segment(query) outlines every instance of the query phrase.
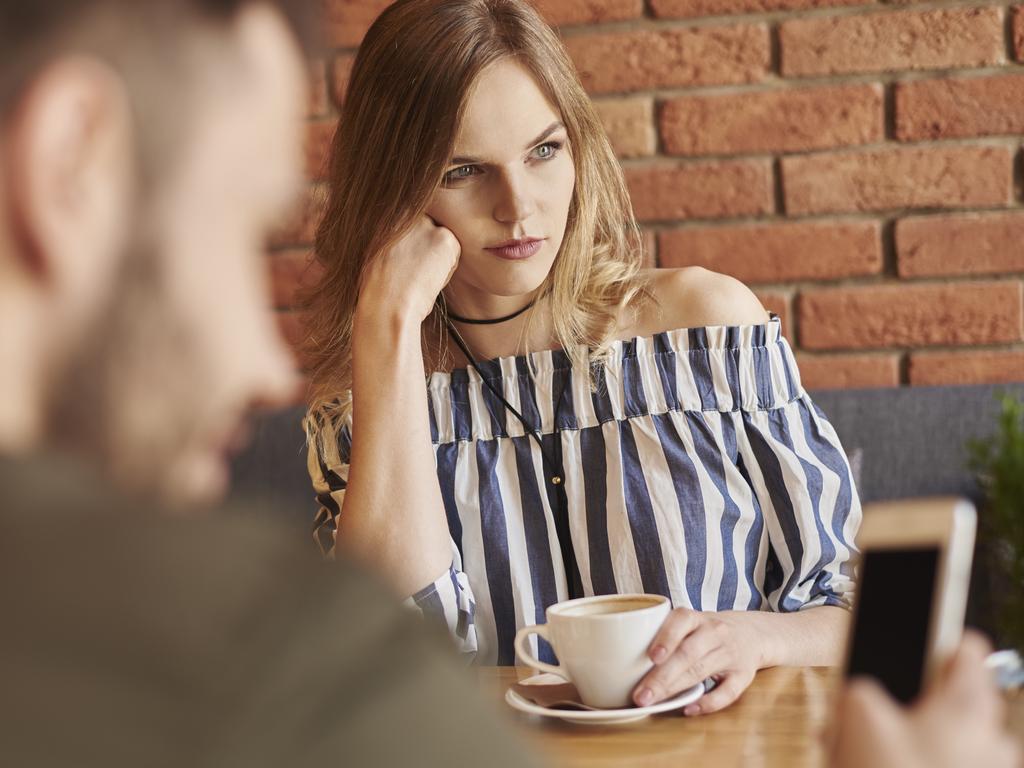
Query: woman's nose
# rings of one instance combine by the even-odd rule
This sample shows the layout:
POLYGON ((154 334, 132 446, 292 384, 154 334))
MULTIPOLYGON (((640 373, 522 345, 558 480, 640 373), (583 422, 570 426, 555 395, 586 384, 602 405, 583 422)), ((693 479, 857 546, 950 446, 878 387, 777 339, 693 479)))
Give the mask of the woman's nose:
POLYGON ((536 206, 525 179, 507 173, 502 175, 499 184, 498 195, 493 213, 495 220, 504 223, 518 223, 526 220, 535 212, 536 206))

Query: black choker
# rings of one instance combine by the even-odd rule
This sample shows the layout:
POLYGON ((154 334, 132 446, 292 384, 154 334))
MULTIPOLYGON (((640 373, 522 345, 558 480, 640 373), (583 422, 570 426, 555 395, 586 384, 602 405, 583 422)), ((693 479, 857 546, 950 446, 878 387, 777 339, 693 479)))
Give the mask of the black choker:
POLYGON ((535 305, 536 298, 522 308, 506 316, 494 319, 475 319, 465 318, 455 314, 447 310, 447 317, 454 321, 465 324, 480 325, 490 325, 504 323, 517 317, 529 310, 535 305))

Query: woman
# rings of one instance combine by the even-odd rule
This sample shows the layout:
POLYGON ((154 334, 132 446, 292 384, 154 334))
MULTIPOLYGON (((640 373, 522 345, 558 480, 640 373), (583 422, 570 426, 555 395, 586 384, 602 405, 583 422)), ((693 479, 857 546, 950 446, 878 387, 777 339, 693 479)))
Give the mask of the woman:
POLYGON ((650 649, 656 666, 634 694, 639 705, 657 702, 713 674, 720 686, 690 711, 715 711, 734 700, 764 665, 831 663, 840 647, 852 585, 848 561, 861 512, 845 457, 832 428, 802 391, 790 349, 751 291, 729 278, 702 270, 641 270, 642 250, 620 167, 559 40, 523 0, 399 0, 378 19, 359 49, 333 150, 330 197, 316 246, 327 273, 311 301, 314 398, 308 420, 311 474, 321 504, 316 537, 329 550, 336 541, 380 570, 428 615, 444 620, 462 648, 484 663, 514 664, 512 643, 517 627, 542 621, 546 605, 575 595, 641 591, 668 594, 677 607, 650 649))

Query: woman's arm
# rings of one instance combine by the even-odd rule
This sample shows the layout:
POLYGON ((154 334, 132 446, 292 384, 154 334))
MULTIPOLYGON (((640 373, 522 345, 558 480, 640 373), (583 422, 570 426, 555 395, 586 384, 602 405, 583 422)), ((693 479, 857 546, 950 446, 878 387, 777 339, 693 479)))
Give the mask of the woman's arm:
MULTIPOLYGON (((744 410, 741 416, 742 429, 737 429, 737 451, 759 513, 763 516, 773 558, 762 574, 763 610, 712 612, 676 609, 648 650, 655 666, 633 693, 637 704, 655 703, 713 675, 719 686, 686 710, 690 713, 718 711, 738 698, 758 669, 778 665, 823 665, 839 663, 844 644, 852 582, 848 562, 861 511, 847 461, 834 431, 806 398, 799 397, 782 408, 744 410)), ((651 277, 660 312, 648 322, 690 325, 738 325, 764 322, 768 317, 755 296, 738 281, 701 269, 657 272, 651 277)), ((780 346, 776 357, 798 389, 798 375, 787 345, 780 346)))
POLYGON ((338 518, 337 545, 381 571, 401 594, 410 595, 430 584, 447 571, 452 561, 450 538, 439 487, 430 436, 420 326, 454 270, 460 249, 454 236, 425 217, 389 251, 367 268, 355 315, 353 337, 353 417, 351 459, 343 514, 338 518))
POLYGON ((743 627, 753 636, 749 638, 755 647, 760 648, 758 668, 777 666, 831 666, 840 664, 850 617, 848 609, 831 606, 819 606, 791 613, 782 613, 742 611, 729 611, 718 615, 724 620, 743 627))

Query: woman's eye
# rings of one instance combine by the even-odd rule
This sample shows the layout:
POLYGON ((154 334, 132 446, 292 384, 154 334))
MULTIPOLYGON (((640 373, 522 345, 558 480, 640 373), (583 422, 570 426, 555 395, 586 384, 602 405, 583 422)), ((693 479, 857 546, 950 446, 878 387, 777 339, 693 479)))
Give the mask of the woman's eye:
POLYGON ((445 184, 467 179, 477 174, 478 170, 475 166, 465 165, 453 169, 447 172, 444 177, 445 184))
POLYGON ((561 142, 548 142, 539 146, 534 150, 534 154, 538 159, 547 160, 554 157, 562 147, 561 142))

